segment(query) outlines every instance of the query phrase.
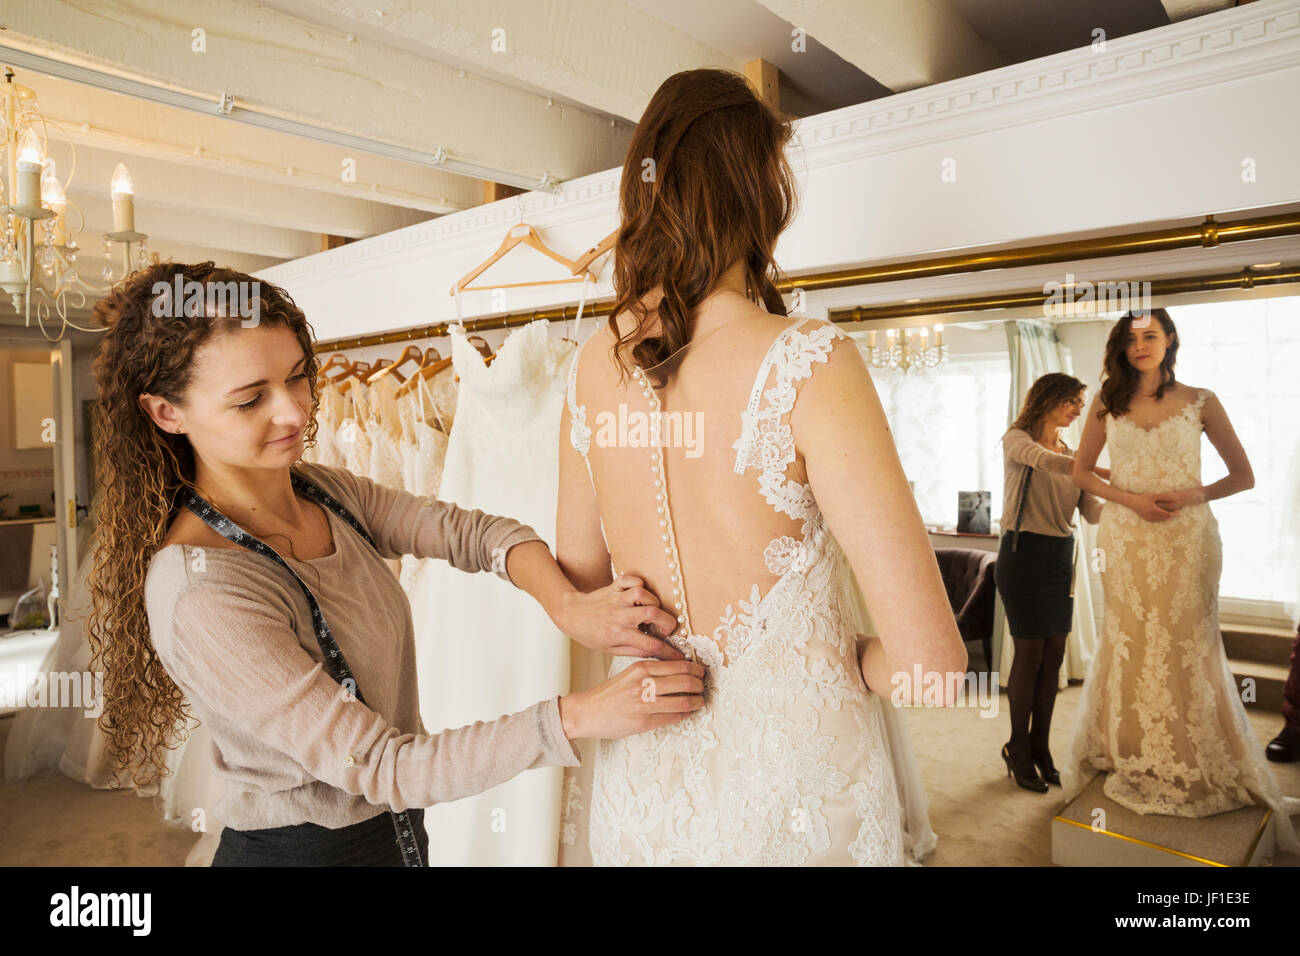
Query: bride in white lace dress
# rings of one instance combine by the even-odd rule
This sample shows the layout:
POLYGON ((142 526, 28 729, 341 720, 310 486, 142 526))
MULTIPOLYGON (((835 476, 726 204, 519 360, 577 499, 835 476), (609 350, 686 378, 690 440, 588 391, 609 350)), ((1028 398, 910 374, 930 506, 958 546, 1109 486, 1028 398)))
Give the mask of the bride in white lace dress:
MULTIPOLYGON (((566 792, 566 805, 582 802, 595 865, 903 865, 908 859, 905 812, 894 764, 886 698, 897 688, 906 703, 914 699, 895 675, 965 673, 966 655, 933 553, 866 366, 854 342, 826 320, 789 317, 771 278, 776 238, 791 218, 795 182, 783 151, 792 127, 761 102, 741 75, 717 69, 676 73, 654 94, 629 145, 620 190, 621 225, 614 250, 616 298, 609 323, 583 343, 574 361, 561 436, 556 558, 579 590, 598 588, 624 573, 640 578, 679 623, 667 642, 706 666, 704 707, 675 724, 596 745, 590 794, 566 792), (880 636, 868 632, 855 595, 855 575, 880 636)), ((633 665, 635 657, 614 656, 610 676, 633 665)), ((588 836, 571 819, 564 833, 576 842, 588 836)))
POLYGON ((1201 817, 1260 803, 1274 808, 1280 845, 1295 851, 1296 837, 1287 813, 1300 812, 1300 801, 1283 797, 1250 725, 1224 652, 1217 608, 1223 554, 1218 523, 1207 502, 1253 487, 1250 464, 1221 403, 1211 390, 1191 387, 1174 380, 1177 333, 1165 309, 1122 318, 1111 332, 1106 351, 1106 378, 1088 413, 1073 474, 1082 488, 1109 500, 1103 509, 1097 537, 1105 602, 1103 633, 1087 680, 1063 780, 1067 799, 1081 791, 1098 771, 1105 771, 1104 794, 1134 812, 1201 817), (1201 486, 1201 437, 1203 430, 1223 459, 1230 474, 1209 486, 1201 486), (1110 445, 1110 483, 1091 472, 1103 445, 1110 445))

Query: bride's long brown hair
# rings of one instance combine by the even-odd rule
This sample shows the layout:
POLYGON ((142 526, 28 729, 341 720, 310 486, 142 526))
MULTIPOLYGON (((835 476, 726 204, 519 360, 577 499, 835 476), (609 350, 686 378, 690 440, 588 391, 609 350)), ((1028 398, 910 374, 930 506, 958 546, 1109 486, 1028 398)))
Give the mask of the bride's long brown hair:
POLYGON ((774 282, 778 272, 773 255, 777 238, 794 216, 797 199, 795 177, 783 150, 792 135, 791 119, 762 103, 742 75, 717 68, 679 72, 664 81, 651 99, 630 142, 620 184, 621 224, 614 249, 614 301, 608 324, 617 341, 611 351, 623 382, 636 364, 647 370, 656 387, 663 387, 680 361, 676 353, 692 339, 695 309, 733 263, 743 262, 747 294, 770 312, 784 316, 788 313, 774 282), (658 286, 664 295, 655 307, 662 334, 649 338, 645 331, 651 310, 641 301, 658 286), (626 336, 620 336, 615 317, 627 310, 638 323, 626 336))
POLYGON ((136 398, 144 391, 181 405, 193 377, 195 352, 217 332, 239 325, 241 318, 187 317, 153 309, 155 282, 171 286, 177 278, 202 284, 240 282, 260 291, 257 314, 261 325, 285 326, 294 332, 305 354, 312 399, 312 415, 304 433, 304 448, 315 444, 318 364, 306 318, 287 293, 269 283, 207 262, 200 264, 157 263, 122 280, 94 308, 94 316, 105 328, 93 366, 97 395, 93 427, 97 491, 93 504, 95 519, 87 584, 92 603, 86 629, 92 653, 91 671, 104 673, 102 713, 98 721, 113 765, 113 787, 120 786, 119 775, 128 770, 138 788, 167 773, 163 751, 177 745, 190 715, 185 697, 163 667, 152 644, 144 597, 146 572, 180 506, 178 497, 185 488, 195 491, 195 458, 187 436, 161 431, 140 406, 136 398))

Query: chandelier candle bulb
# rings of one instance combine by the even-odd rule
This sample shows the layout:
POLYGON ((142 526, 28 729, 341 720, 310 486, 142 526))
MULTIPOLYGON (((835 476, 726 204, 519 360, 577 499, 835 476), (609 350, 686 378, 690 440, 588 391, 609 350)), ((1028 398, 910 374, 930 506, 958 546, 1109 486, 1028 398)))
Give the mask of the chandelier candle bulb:
POLYGON ((111 190, 114 224, 114 231, 120 233, 135 232, 133 198, 133 186, 129 173, 124 164, 119 163, 115 169, 111 184, 111 190))
POLYGON ((34 128, 28 127, 20 138, 16 166, 16 206, 29 208, 40 205, 41 187, 40 183, 43 167, 43 157, 39 139, 34 128))
POLYGON ((868 333, 868 347, 872 349, 876 349, 876 334, 875 330, 870 330, 868 333))
POLYGON ((942 324, 936 324, 934 328, 935 336, 935 348, 942 348, 943 344, 943 328, 942 324))

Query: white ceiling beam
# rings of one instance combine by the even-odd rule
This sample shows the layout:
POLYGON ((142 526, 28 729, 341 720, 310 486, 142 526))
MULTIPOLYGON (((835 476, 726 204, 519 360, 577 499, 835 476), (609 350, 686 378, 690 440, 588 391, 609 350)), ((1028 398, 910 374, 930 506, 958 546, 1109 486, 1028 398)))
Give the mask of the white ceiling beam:
MULTIPOLYGON (((160 262, 196 263, 212 260, 218 265, 251 274, 279 263, 278 258, 227 250, 214 250, 206 246, 170 240, 157 240, 150 236, 149 245, 151 253, 158 253, 160 262)), ((78 259, 78 269, 85 272, 89 281, 100 282, 100 270, 103 264, 102 248, 98 248, 89 260, 85 260, 85 253, 78 259)), ((120 247, 116 247, 114 260, 115 266, 120 272, 121 260, 120 247)))
MULTIPOLYGON (((312 233, 362 238, 398 229, 431 218, 429 214, 400 207, 260 181, 225 171, 208 170, 142 156, 123 157, 121 153, 82 146, 77 148, 72 194, 107 198, 112 175, 117 163, 124 160, 132 177, 137 199, 175 215, 200 215, 312 233)), ((56 168, 63 178, 70 169, 60 162, 56 168)), ((51 152, 57 157, 62 151, 56 146, 51 152)))
MULTIPOLYGON (((266 5, 302 19, 361 37, 556 100, 550 111, 561 114, 573 106, 636 123, 654 91, 668 76, 688 68, 713 67, 740 70, 743 63, 655 16, 619 0, 439 0, 435 3, 386 0, 266 0, 266 5)), ((623 164, 622 148, 610 154, 596 143, 587 173, 623 164)), ((631 129, 623 124, 618 142, 625 148, 631 129)), ((456 95, 465 95, 461 80, 456 95)))
MULTIPOLYGON (((281 260, 294 259, 320 252, 320 235, 197 214, 175 214, 164 205, 157 205, 137 198, 135 205, 136 230, 149 235, 148 245, 152 248, 156 237, 159 242, 174 241, 217 252, 239 252, 281 260)), ((102 234, 112 230, 113 222, 111 200, 99 194, 77 194, 74 189, 73 199, 85 214, 86 226, 78 241, 83 250, 96 256, 102 254, 102 234)))
POLYGON ((944 0, 758 0, 765 7, 803 31, 889 89, 900 92, 983 72, 1009 64, 1007 58, 985 40, 944 0))
MULTIPOLYGON (((229 94, 236 114, 302 124, 337 135, 367 140, 381 154, 384 146, 411 150, 427 159, 445 147, 449 159, 494 167, 537 182, 546 174, 562 180, 619 164, 630 132, 587 110, 571 107, 550 108, 540 96, 475 76, 363 37, 316 26, 269 7, 242 0, 96 0, 92 6, 72 0, 6 0, 2 44, 67 64, 150 84, 174 94, 201 97, 214 104, 229 94), (192 48, 202 39, 202 53, 192 48)), ((486 47, 492 42, 488 33, 476 40, 486 47)))
POLYGON ((483 202, 480 182, 384 157, 366 155, 272 131, 233 124, 220 118, 139 100, 22 70, 16 72, 16 82, 36 90, 36 108, 59 127, 50 131, 55 156, 61 140, 135 156, 145 156, 198 169, 228 173, 281 186, 310 189, 320 193, 442 214, 472 207, 483 202), (345 179, 347 159, 355 162, 354 176, 345 179))

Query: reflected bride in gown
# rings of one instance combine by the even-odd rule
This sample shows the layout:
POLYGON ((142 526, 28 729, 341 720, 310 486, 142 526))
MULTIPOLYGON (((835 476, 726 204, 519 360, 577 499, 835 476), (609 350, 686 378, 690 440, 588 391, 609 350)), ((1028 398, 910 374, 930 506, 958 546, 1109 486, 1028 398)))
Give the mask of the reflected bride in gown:
MULTIPOLYGON (((1251 727, 1225 654, 1217 608, 1223 552, 1218 523, 1208 503, 1186 504, 1165 520, 1150 521, 1113 499, 1104 505, 1097 536, 1105 601, 1103 633, 1085 685, 1069 755, 1062 771, 1065 796, 1072 799, 1101 771, 1105 771, 1104 795, 1134 812, 1200 818, 1261 802, 1274 810, 1279 846, 1296 851, 1296 836, 1288 814, 1300 812, 1300 800, 1283 797, 1251 727)), ((1161 494, 1201 484, 1201 440, 1206 404, 1214 395, 1209 389, 1185 389, 1190 395, 1178 409, 1148 429, 1126 415, 1108 415, 1102 428, 1110 451, 1111 486, 1128 492, 1161 494)))

